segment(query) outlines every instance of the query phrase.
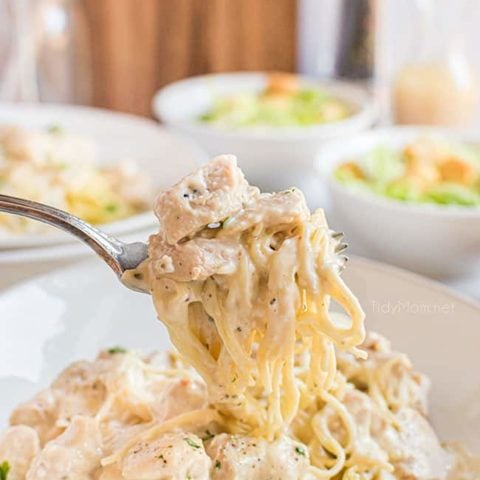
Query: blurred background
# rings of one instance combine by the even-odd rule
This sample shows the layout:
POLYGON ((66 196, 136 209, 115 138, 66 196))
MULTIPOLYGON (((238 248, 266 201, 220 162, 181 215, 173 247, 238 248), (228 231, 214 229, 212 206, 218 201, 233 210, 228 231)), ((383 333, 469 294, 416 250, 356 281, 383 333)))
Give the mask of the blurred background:
POLYGON ((293 0, 141 0, 1 0, 1 31, 0 70, 2 74, 2 98, 83 103, 143 115, 151 115, 151 99, 159 88, 171 82, 185 77, 211 72, 239 70, 271 70, 294 71, 297 63, 297 2, 293 0))
MULTIPOLYGON (((466 0, 411 0, 404 2, 389 0, 42 0, 0 0, 0 98, 4 100, 23 99, 86 104, 143 115, 151 116, 151 99, 159 88, 178 79, 206 73, 245 70, 299 72, 322 78, 340 78, 367 81, 379 99, 383 122, 391 121, 392 101, 397 103, 400 123, 446 123, 440 118, 421 118, 401 99, 414 89, 417 95, 440 80, 450 85, 449 96, 457 102, 453 123, 464 123, 470 120, 477 93, 476 73, 480 65, 480 52, 476 46, 476 33, 479 16, 479 3, 466 0)), ((435 92, 430 92, 432 103, 435 92)))

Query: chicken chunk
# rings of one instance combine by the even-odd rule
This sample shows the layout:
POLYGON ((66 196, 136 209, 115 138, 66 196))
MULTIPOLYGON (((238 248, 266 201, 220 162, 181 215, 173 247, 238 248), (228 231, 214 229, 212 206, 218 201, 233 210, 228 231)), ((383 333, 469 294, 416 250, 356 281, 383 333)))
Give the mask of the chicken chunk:
POLYGON ((63 371, 52 384, 52 389, 62 392, 67 395, 61 395, 60 406, 64 416, 71 417, 76 414, 85 415, 94 415, 101 406, 107 394, 105 385, 102 379, 102 374, 108 370, 110 366, 113 366, 113 360, 97 360, 93 362, 85 361, 75 362, 63 371))
POLYGON ((378 408, 376 408, 371 398, 367 395, 355 389, 350 389, 343 400, 345 406, 354 419, 356 426, 356 435, 354 439, 355 447, 354 446, 355 456, 362 460, 362 463, 375 465, 379 463, 387 466, 389 462, 387 453, 383 450, 372 436, 372 426, 381 424, 385 424, 383 418, 379 417, 378 408))
POLYGON ((194 434, 182 432, 174 432, 166 434, 155 440, 139 443, 131 447, 122 462, 122 479, 127 480, 209 480, 209 473, 211 461, 206 453, 201 439, 194 434))
POLYGON ((368 360, 360 360, 351 355, 341 352, 337 353, 339 370, 347 377, 348 381, 352 383, 360 390, 379 389, 383 394, 389 408, 396 411, 402 406, 407 405, 418 410, 422 415, 427 415, 428 405, 428 394, 430 387, 430 381, 426 376, 413 370, 412 366, 407 356, 391 349, 390 344, 385 338, 378 334, 370 332, 362 348, 368 352, 368 360))
POLYGON ((94 480, 123 480, 122 476, 121 467, 118 462, 109 465, 102 468, 93 475, 94 480))
POLYGON ((94 144, 90 141, 83 138, 68 134, 56 135, 47 135, 39 131, 33 131, 13 126, 0 129, 0 142, 4 151, 6 156, 17 161, 26 161, 36 165, 48 165, 62 163, 69 165, 85 162, 89 163, 96 159, 96 152, 94 144))
POLYGON ((286 223, 299 223, 309 215, 303 195, 299 190, 293 189, 275 194, 264 194, 252 201, 245 204, 243 209, 236 215, 231 215, 220 228, 224 231, 227 238, 222 238, 222 231, 218 232, 215 238, 209 238, 197 237, 185 242, 173 245, 162 234, 150 236, 149 251, 150 258, 149 275, 157 278, 162 276, 178 281, 204 280, 215 274, 230 274, 237 270, 241 248, 237 240, 229 238, 237 232, 241 232, 258 223, 262 223, 264 227, 286 223))
POLYGON ((153 259, 150 265, 150 274, 154 276, 165 276, 180 281, 204 280, 214 274, 228 274, 236 271, 240 249, 238 243, 228 240, 196 238, 184 243, 176 245, 171 245, 165 242, 161 236, 151 236, 149 248, 153 259))
POLYGON ((176 416, 193 410, 206 408, 208 403, 206 385, 195 380, 181 378, 179 379, 171 379, 167 386, 152 384, 151 390, 155 399, 151 406, 152 415, 158 421, 165 421, 176 416))
POLYGON ((442 447, 433 429, 425 417, 416 410, 408 407, 399 411, 396 417, 398 428, 391 427, 378 429, 374 429, 373 436, 387 452, 391 462, 395 468, 395 476, 400 480, 441 480, 446 479, 452 460, 451 456, 442 447))
POLYGON ((8 475, 8 480, 23 480, 32 460, 39 450, 39 440, 36 431, 30 427, 22 425, 10 427, 0 438, 0 464, 7 461, 10 468, 8 475))
POLYGON ((60 434, 69 423, 71 418, 76 415, 95 415, 105 399, 106 393, 105 387, 100 378, 101 373, 110 366, 110 361, 101 361, 91 362, 83 361, 74 363, 64 370, 52 384, 51 388, 44 390, 28 401, 18 406, 12 413, 10 420, 11 425, 24 424, 36 429, 42 445, 60 434))
MULTIPOLYGON (((167 243, 174 244, 185 237, 193 234, 207 225, 220 221, 240 210, 244 201, 258 190, 249 186, 242 172, 236 165, 236 157, 224 155, 215 158, 196 172, 187 176, 170 189, 164 192, 157 198, 154 210, 160 221, 161 232, 167 243)), ((155 252, 150 252, 151 256, 156 257, 155 252)))
POLYGON ((25 425, 31 427, 36 431, 42 445, 59 434, 63 430, 56 426, 58 411, 58 395, 52 389, 46 389, 36 395, 30 400, 19 405, 11 412, 10 421, 10 425, 25 425))
POLYGON ((206 448, 209 455, 212 459, 211 480, 295 480, 303 478, 309 466, 308 449, 303 445, 288 438, 282 437, 271 444, 261 439, 224 434, 220 434, 210 441, 206 448))
POLYGON ((100 433, 95 419, 83 416, 75 416, 65 431, 55 439, 47 443, 44 448, 36 457, 26 475, 26 480, 90 480, 92 474, 99 466, 102 455, 100 433))

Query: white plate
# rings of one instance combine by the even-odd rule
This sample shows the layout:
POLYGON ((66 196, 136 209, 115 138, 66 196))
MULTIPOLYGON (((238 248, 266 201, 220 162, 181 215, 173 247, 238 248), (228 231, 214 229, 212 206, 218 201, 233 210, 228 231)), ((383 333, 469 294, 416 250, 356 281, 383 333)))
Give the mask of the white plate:
MULTIPOLYGON (((0 426, 5 423, 9 412, 15 404, 27 398, 48 382, 67 364, 76 359, 93 357, 99 349, 115 345, 150 350, 168 348, 169 344, 165 328, 156 319, 149 296, 132 292, 122 287, 104 264, 87 262, 75 268, 71 268, 29 281, 0 295, 0 413, 0 426)), ((441 438, 463 440, 476 452, 480 450, 480 305, 453 293, 441 285, 397 269, 354 257, 344 275, 366 310, 368 328, 386 334, 393 342, 394 347, 409 354, 416 367, 429 375, 433 382, 431 401, 431 418, 441 438)))
MULTIPOLYGON (((52 125, 59 125, 67 131, 90 139, 95 143, 98 153, 100 165, 111 165, 122 160, 129 159, 135 162, 152 180, 155 190, 159 190, 174 183, 181 177, 195 169, 197 165, 207 159, 206 154, 190 141, 170 133, 154 121, 132 115, 87 107, 41 104, 0 103, 0 125, 11 124, 33 129, 45 129, 52 125)), ((42 235, 22 235, 0 236, 0 249, 9 249, 41 246, 71 242, 72 237, 53 229, 42 235)), ((155 225, 153 213, 147 212, 105 225, 100 227, 107 232, 116 235, 155 225)))
MULTIPOLYGON (((78 240, 74 242, 63 244, 29 248, 20 248, 8 250, 0 250, 0 290, 10 287, 19 282, 34 276, 46 273, 59 268, 63 268, 81 260, 91 257, 94 258, 95 254, 90 248, 78 240)), ((127 243, 140 241, 145 242, 148 238, 150 234, 158 230, 158 221, 156 221, 156 227, 151 227, 121 234, 116 237, 127 243)))

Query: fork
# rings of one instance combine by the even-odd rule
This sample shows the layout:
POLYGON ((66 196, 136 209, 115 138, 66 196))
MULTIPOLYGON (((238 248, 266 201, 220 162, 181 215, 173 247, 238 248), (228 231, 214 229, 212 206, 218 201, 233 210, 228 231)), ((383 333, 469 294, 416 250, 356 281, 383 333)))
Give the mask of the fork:
POLYGON ((133 290, 142 291, 134 285, 124 282, 122 278, 124 272, 135 268, 148 257, 147 245, 141 242, 125 243, 103 232, 77 217, 67 212, 41 203, 6 195, 0 194, 0 212, 12 214, 30 218, 59 228, 76 237, 93 250, 102 258, 115 273, 122 283, 133 290))
MULTIPOLYGON (((67 212, 41 203, 6 195, 0 194, 0 212, 12 214, 30 218, 50 225, 63 230, 76 237, 88 246, 107 263, 124 285, 133 290, 146 293, 143 289, 124 279, 124 272, 137 268, 148 256, 148 249, 147 244, 142 242, 126 243, 103 232, 77 217, 67 212)), ((330 232, 332 237, 336 243, 335 248, 335 253, 339 254, 347 248, 347 243, 342 243, 343 233, 330 232)), ((338 259, 337 265, 342 270, 347 260, 346 256, 342 255, 338 259)))

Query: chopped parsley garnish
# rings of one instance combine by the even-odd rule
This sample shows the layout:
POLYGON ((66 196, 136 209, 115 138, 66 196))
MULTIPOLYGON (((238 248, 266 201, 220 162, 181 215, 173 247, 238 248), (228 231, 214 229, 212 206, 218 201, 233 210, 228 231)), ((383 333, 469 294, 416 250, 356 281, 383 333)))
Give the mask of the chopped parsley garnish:
POLYGON ((0 480, 7 480, 7 477, 10 470, 10 465, 8 461, 3 461, 0 465, 0 480))
POLYGON ((231 216, 227 216, 221 223, 221 227, 224 228, 228 227, 228 225, 232 223, 233 219, 231 216))
POLYGON ((190 438, 186 437, 184 439, 189 446, 193 448, 198 449, 202 447, 194 441, 190 438))
POLYGON ((108 353, 113 355, 114 354, 123 354, 127 353, 127 349, 123 348, 125 347, 118 346, 114 346, 114 347, 108 349, 108 353))
POLYGON ((215 468, 217 469, 221 469, 221 462, 217 460, 215 464, 215 468))
POLYGON ((110 204, 106 204, 104 208, 107 213, 113 213, 117 212, 118 208, 118 205, 113 203, 108 203, 110 204))
POLYGON ((306 456, 306 453, 304 448, 302 447, 297 446, 295 449, 295 452, 300 455, 302 456, 306 456))
POLYGON ((213 435, 208 429, 206 430, 205 431, 205 435, 202 439, 203 441, 207 441, 214 437, 214 433, 213 435))

